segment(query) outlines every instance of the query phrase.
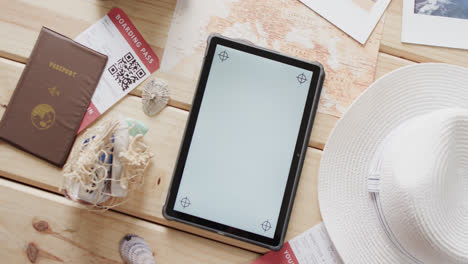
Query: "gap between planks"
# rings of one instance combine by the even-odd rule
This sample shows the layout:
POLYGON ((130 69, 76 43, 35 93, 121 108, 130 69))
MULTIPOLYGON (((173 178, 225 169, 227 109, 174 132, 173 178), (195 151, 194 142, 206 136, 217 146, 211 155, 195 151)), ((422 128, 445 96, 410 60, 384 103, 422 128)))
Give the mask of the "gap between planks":
MULTIPOLYGON (((323 150, 327 138, 332 129, 339 118, 334 116, 317 112, 315 119, 314 124, 309 141, 308 147, 314 148, 319 150, 323 150)), ((191 103, 186 103, 170 98, 168 106, 184 111, 189 112, 191 107, 191 103)), ((155 77, 150 77, 139 85, 128 94, 130 96, 142 97, 142 90, 144 86, 149 81, 155 77)), ((16 60, 14 56, 9 57, 2 54, 0 58, 8 61, 21 64, 23 67, 27 64, 20 60, 16 60)), ((106 111, 107 112, 112 110, 114 106, 120 103, 123 99, 123 98, 116 103, 116 104, 106 111)), ((171 92, 171 87, 169 83, 169 95, 171 92)))
MULTIPOLYGON (((134 193, 127 203, 115 209, 132 215, 136 215, 149 221, 187 231, 208 238, 213 239, 253 251, 263 253, 268 250, 207 231, 191 227, 164 219, 161 212, 167 194, 167 190, 175 164, 180 143, 182 138, 188 112, 168 106, 157 116, 150 118, 135 109, 141 108, 141 98, 134 96, 128 96, 115 106, 112 111, 103 115, 95 124, 96 126, 117 113, 138 119, 147 124, 150 128, 146 137, 153 139, 147 142, 155 154, 155 161, 149 167, 145 180, 145 184, 134 193)), ((0 172, 6 177, 10 178, 36 186, 58 192, 62 177, 59 169, 33 156, 0 142, 0 172)), ((303 232, 320 221, 320 213, 318 207, 316 188, 317 174, 321 151, 312 148, 308 148, 301 179, 301 183, 298 188, 294 207, 299 209, 293 210, 287 236, 287 240, 303 232)), ((0 59, 3 69, 0 73, 3 80, 0 92, 0 102, 7 102, 14 90, 24 65, 12 61, 0 59)), ((77 141, 83 140, 81 134, 77 141)), ((0 115, 4 109, 0 107, 0 115)))
POLYGON ((27 262, 28 257, 30 262, 55 261, 66 263, 78 261, 84 261, 90 263, 122 263, 118 250, 118 242, 126 233, 137 234, 145 238, 152 248, 157 263, 185 263, 189 262, 204 263, 250 263, 260 255, 248 251, 167 228, 119 213, 110 211, 103 214, 88 211, 85 207, 70 201, 63 197, 5 179, 0 177, 0 199, 3 205, 0 210, 9 216, 0 223, 0 234, 10 242, 4 247, 0 247, 3 259, 10 263, 27 262))
MULTIPOLYGON (((141 106, 141 100, 134 96, 129 96, 115 106, 115 111, 137 118, 142 118, 150 127, 150 134, 153 138, 151 144, 157 155, 157 162, 152 166, 150 175, 146 178, 148 185, 143 188, 125 206, 115 209, 131 215, 136 215, 149 221, 179 229, 183 229, 188 232, 221 241, 257 252, 264 252, 264 249, 253 248, 249 245, 241 245, 238 241, 228 240, 210 233, 169 222, 163 219, 160 211, 167 192, 167 186, 170 180, 178 149, 178 145, 182 137, 188 111, 168 107, 159 115, 153 118, 148 118, 138 111, 133 110, 141 106), (160 186, 155 183, 162 179, 160 186)), ((287 239, 294 237, 322 220, 318 209, 317 190, 318 168, 322 151, 309 147, 296 197, 287 236, 287 239)), ((41 161, 13 148, 4 146, 0 142, 0 148, 5 149, 3 161, 11 166, 3 168, 4 176, 57 192, 60 173, 57 169, 41 161), (29 164, 25 167, 19 164, 29 164)), ((12 61, 2 60, 5 68, 0 73, 4 74, 3 86, 4 90, 0 93, 0 99, 3 103, 8 101, 24 66, 12 61)), ((388 55, 380 54, 378 60, 378 70, 377 77, 397 68, 410 64, 410 62, 388 55)), ((315 127, 321 127, 318 121, 315 127)), ((103 119, 110 115, 104 114, 103 119)), ((0 162, 2 156, 0 150, 0 162)), ((324 137, 328 137, 327 133, 324 137)))
POLYGON ((408 60, 415 62, 431 62, 448 63, 466 67, 468 66, 468 53, 466 50, 432 46, 406 43, 401 42, 402 22, 402 16, 403 0, 392 0, 385 13, 385 22, 379 51, 385 53, 408 60))
MULTIPOLYGON (((246 248, 239 247, 235 245, 229 244, 225 242, 206 237, 200 235, 195 233, 191 233, 186 231, 182 229, 179 229, 160 223, 153 222, 135 215, 133 215, 124 211, 120 211, 112 209, 107 210, 99 211, 88 211, 93 213, 102 214, 106 212, 106 211, 110 211, 119 215, 130 217, 137 220, 147 224, 152 225, 163 227, 178 232, 183 233, 189 236, 193 236, 197 237, 218 243, 220 243, 228 247, 234 247, 238 249, 248 251, 254 254, 259 254, 259 253, 250 249, 246 248)), ((35 185, 31 183, 23 182, 17 180, 12 178, 5 177, 4 175, 0 174, 0 181, 2 180, 27 187, 33 189, 52 195, 60 199, 66 199, 63 194, 58 191, 52 190, 35 185)), ((72 202, 77 206, 83 207, 83 209, 88 210, 84 206, 77 204, 79 203, 72 202)))

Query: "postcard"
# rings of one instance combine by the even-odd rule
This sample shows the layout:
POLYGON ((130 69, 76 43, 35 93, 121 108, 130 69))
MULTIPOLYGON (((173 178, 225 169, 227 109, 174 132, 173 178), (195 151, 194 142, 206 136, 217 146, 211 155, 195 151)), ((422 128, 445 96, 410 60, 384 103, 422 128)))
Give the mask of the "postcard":
POLYGON ((330 0, 326 1, 320 0, 299 0, 323 17, 360 43, 364 45, 380 19, 391 0, 330 0))
POLYGON ((468 49, 468 35, 466 34, 468 27, 468 0, 404 0, 403 5, 402 32, 402 42, 462 49, 468 49))

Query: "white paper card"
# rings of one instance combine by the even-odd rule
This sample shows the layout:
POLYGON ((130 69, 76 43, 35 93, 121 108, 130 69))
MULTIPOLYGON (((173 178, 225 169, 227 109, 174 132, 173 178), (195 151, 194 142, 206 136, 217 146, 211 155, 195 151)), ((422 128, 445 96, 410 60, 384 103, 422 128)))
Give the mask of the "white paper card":
POLYGON ((391 0, 311 0, 299 0, 350 36, 362 44, 366 42, 391 0))
POLYGON ((109 13, 80 34, 74 39, 79 43, 108 56, 108 61, 100 80, 89 105, 78 132, 79 133, 141 83, 159 68, 159 59, 121 8, 113 8, 109 13))
POLYGON ((334 263, 337 264, 341 264, 342 262, 334 247, 328 234, 323 223, 320 223, 307 231, 289 241, 291 248, 300 264, 307 264, 324 263, 330 264, 334 263))
POLYGON ((468 49, 468 37, 467 33, 468 25, 468 0, 404 0, 403 5, 402 30, 402 42, 427 45, 464 49, 468 49))

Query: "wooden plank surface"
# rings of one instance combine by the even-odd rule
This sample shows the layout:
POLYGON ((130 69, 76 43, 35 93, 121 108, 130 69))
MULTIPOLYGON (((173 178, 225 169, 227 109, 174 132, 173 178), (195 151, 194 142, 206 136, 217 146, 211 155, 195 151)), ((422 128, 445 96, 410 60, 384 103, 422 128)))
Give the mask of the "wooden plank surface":
POLYGON ((153 251, 156 263, 249 263, 258 258, 257 254, 214 241, 153 224, 115 212, 96 213, 90 212, 83 207, 60 196, 6 180, 0 178, 0 241, 0 249, 1 263, 123 263, 118 251, 120 239, 127 234, 136 234, 144 238, 148 243, 153 251))
MULTIPOLYGON (((161 57, 176 0, 154 1, 142 3, 134 1, 76 1, 72 2, 55 0, 39 1, 30 0, 18 1, 10 1, 0 0, 2 7, 0 11, 0 29, 9 37, 0 42, 0 56, 22 62, 26 61, 41 26, 48 26, 68 36, 73 37, 107 13, 114 6, 122 7, 158 54, 161 57), (153 18, 157 15, 158 19, 153 18)), ((187 111, 168 106, 161 114, 153 118, 146 117, 141 111, 134 111, 141 108, 141 98, 129 95, 108 113, 104 115, 104 119, 120 114, 141 120, 149 126, 150 130, 146 138, 155 155, 154 163, 150 167, 146 180, 146 185, 132 196, 129 202, 116 210, 158 223, 173 227, 259 252, 266 250, 191 227, 166 221, 161 213, 187 116, 187 111)), ((0 175, 52 191, 57 192, 61 184, 61 172, 56 168, 32 156, 0 142, 0 175)), ((295 236, 321 221, 317 198, 317 175, 321 152, 309 147, 287 235, 287 239, 295 236)), ((0 77, 3 81, 0 85, 0 114, 2 114, 25 64, 0 59, 0 77)), ((313 147, 322 149, 338 118, 319 113, 316 118, 310 142, 313 147)), ((406 60, 384 54, 379 54, 376 78, 389 71, 412 63, 406 60)), ((194 90, 182 87, 173 80, 170 84, 171 94, 171 105, 187 110, 191 105, 187 100, 187 91, 194 90)), ((139 95, 139 89, 133 93, 139 95)))
MULTIPOLYGON (((149 126, 150 130, 145 137, 155 154, 154 162, 150 167, 145 180, 146 185, 132 196, 129 202, 118 208, 117 210, 168 226, 173 226, 194 233, 260 252, 265 252, 263 249, 194 228, 165 220, 161 214, 162 208, 166 198, 168 185, 170 181, 187 116, 187 112, 176 108, 168 107, 160 114, 154 118, 146 117, 142 112, 133 110, 140 107, 141 99, 134 96, 130 96, 121 101, 109 114, 104 115, 104 119, 120 114, 141 120, 149 126)), ((61 184, 61 171, 53 166, 0 141, 0 174, 19 181, 57 192, 61 184)), ((320 221, 320 214, 318 206, 317 187, 317 178, 321 151, 309 147, 306 158, 287 235, 288 239, 306 230, 320 221)), ((24 66, 23 64, 3 59, 0 59, 0 77, 3 81, 0 87, 0 105, 6 106, 24 66)), ((398 58, 381 54, 379 58, 379 66, 377 72, 380 74, 411 63, 398 58)), ((323 132, 324 138, 328 137, 331 128, 323 132)))
MULTIPOLYGON (((152 221, 181 229, 211 238, 259 252, 265 252, 265 250, 255 246, 199 229, 169 221, 163 218, 162 211, 180 143, 185 125, 188 112, 168 106, 157 116, 153 118, 146 117, 141 111, 134 111, 141 106, 141 98, 129 95, 101 119, 97 123, 119 114, 140 120, 149 126, 149 131, 145 137, 146 141, 151 148, 155 155, 154 161, 149 168, 145 180, 145 185, 132 195, 131 199, 117 210, 152 221)), ((0 175, 49 190, 57 192, 62 182, 61 170, 33 156, 15 148, 3 142, 0 142, 0 175)), ((316 189, 316 182, 321 151, 311 148, 307 152, 306 159, 295 205, 290 224, 288 239, 304 231, 320 221, 320 213, 318 207, 316 189)), ((0 99, 5 100, 11 95, 24 65, 16 62, 0 59, 0 78, 5 81, 0 84, 0 99)), ((76 142, 82 142, 83 138, 79 137, 76 142)), ((0 104, 6 105, 6 101, 0 101, 0 104)))
POLYGON ((45 0, 41 1, 29 0, 14 1, 0 0, 1 7, 0 12, 0 28, 4 37, 0 43, 0 56, 10 58, 25 63, 42 26, 48 27, 72 38, 76 36, 105 15, 113 7, 119 7, 123 9, 160 58, 165 44, 176 0, 150 1, 125 0, 115 1, 81 1, 45 0))
POLYGON ((380 47, 381 52, 411 60, 418 62, 444 62, 468 67, 468 51, 465 50, 435 47, 421 45, 402 43, 401 40, 402 16, 402 10, 403 0, 392 0, 386 12, 385 22, 383 34, 380 47))
POLYGON ((376 70, 375 77, 376 80, 388 73, 399 68, 410 65, 415 64, 414 62, 386 54, 382 53, 379 53, 376 70))
MULTIPOLYGON (((31 51, 40 30, 43 25, 72 38, 76 36, 103 16, 114 6, 121 7, 128 15, 145 38, 161 59, 174 9, 176 0, 152 1, 143 3, 135 1, 65 1, 55 0, 37 1, 33 0, 11 1, 0 0, 2 7, 0 11, 0 29, 7 37, 0 42, 0 56, 25 63, 31 51)), ((189 110, 195 87, 188 86, 193 82, 186 80, 174 79, 158 71, 152 75, 165 78, 169 81, 171 98, 169 105, 182 109, 189 110)), ((330 132, 338 118, 329 114, 317 113, 309 144, 309 146, 319 149, 323 148, 330 132)), ((130 93, 141 97, 141 90, 145 82, 130 93)))
MULTIPOLYGON (((0 29, 7 37, 0 42, 0 56, 22 62, 26 61, 33 46, 41 26, 44 25, 56 30, 70 37, 74 37, 107 13, 112 7, 117 6, 123 8, 161 59, 176 0, 155 1, 136 4, 137 0, 127 1, 62 1, 58 0, 36 1, 32 0, 14 1, 0 0, 2 7, 0 11, 0 29)), ((417 61, 441 61, 468 66, 468 52, 459 50, 400 43, 402 0, 393 0, 386 13, 385 24, 380 51, 417 61)), ((309 145, 322 150, 327 139, 338 118, 318 112, 309 145)), ((182 109, 189 110, 194 87, 184 87, 190 82, 169 79, 171 98, 170 105, 182 109)), ((131 93, 135 95, 141 95, 141 85, 131 93)), ((379 63, 377 70, 386 68, 385 64, 379 63)), ((153 76, 165 76, 157 72, 153 76)), ((399 61, 396 66, 400 63, 405 64, 405 61, 399 61)))
MULTIPOLYGON (((331 132, 338 121, 339 118, 330 115, 326 115, 321 113, 317 113, 317 114, 312 132, 309 146, 323 150, 326 143, 331 132)), ((388 73, 401 67, 409 65, 414 64, 414 62, 386 54, 380 52, 378 55, 377 65, 375 75, 375 79, 377 79, 388 73)))
MULTIPOLYGON (((48 27, 69 37, 73 38, 107 14, 112 7, 119 7, 123 9, 161 60, 163 53, 163 48, 166 42, 173 11, 177 0, 153 1, 142 2, 135 0, 109 1, 72 1, 52 0, 38 1, 32 0, 12 1, 0 0, 1 7, 0 12, 0 29, 4 36, 0 44, 0 57, 6 58, 20 62, 26 63, 42 26, 48 27)), ((181 96, 178 89, 173 89, 171 95, 174 104, 188 107, 188 100, 181 100, 187 95, 181 96)), ((141 90, 136 90, 135 95, 141 95, 141 90)), ((158 72, 153 75, 158 75, 158 72)))

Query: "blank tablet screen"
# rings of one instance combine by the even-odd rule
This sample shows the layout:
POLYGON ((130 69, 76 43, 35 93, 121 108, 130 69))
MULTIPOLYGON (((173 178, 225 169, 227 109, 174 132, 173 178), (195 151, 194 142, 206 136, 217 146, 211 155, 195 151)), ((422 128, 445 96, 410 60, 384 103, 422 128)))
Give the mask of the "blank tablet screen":
POLYGON ((313 71, 307 70, 217 44, 201 104, 174 205, 174 210, 270 238, 274 237, 279 215, 297 141, 313 71))

